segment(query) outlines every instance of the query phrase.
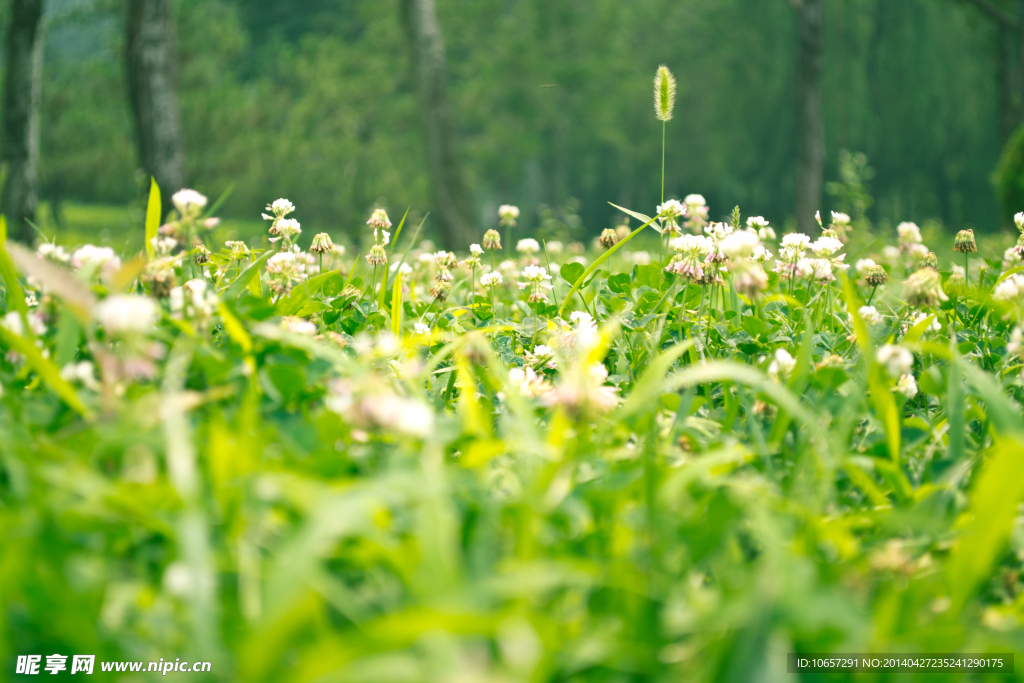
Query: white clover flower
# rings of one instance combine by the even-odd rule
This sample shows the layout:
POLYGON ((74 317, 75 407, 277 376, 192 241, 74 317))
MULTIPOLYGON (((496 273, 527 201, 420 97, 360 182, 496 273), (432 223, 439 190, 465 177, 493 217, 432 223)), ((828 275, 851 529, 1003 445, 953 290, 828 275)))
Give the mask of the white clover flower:
POLYGON ((554 359, 554 350, 550 347, 546 345, 539 345, 534 348, 532 352, 526 352, 524 355, 530 365, 535 366, 543 366, 550 369, 556 369, 556 362, 554 359))
POLYGON ((837 226, 844 227, 850 225, 851 221, 851 217, 844 213, 833 211, 831 212, 832 220, 832 224, 837 226))
POLYGON ((526 254, 532 254, 537 252, 541 249, 539 243, 534 238, 525 238, 518 241, 516 248, 518 252, 526 254))
POLYGON ((542 376, 537 374, 532 367, 527 366, 512 368, 509 372, 509 380, 524 396, 532 398, 537 398, 545 396, 552 391, 552 386, 542 376))
POLYGON ((295 219, 284 218, 279 220, 275 224, 274 231, 277 236, 270 238, 270 242, 275 242, 283 238, 287 242, 293 241, 295 237, 301 233, 300 223, 295 219))
POLYGON ((891 377, 900 377, 911 372, 914 361, 914 355, 907 349, 903 347, 890 344, 886 344, 878 349, 876 356, 876 360, 879 364, 884 366, 891 377))
POLYGON ((914 398, 918 393, 918 387, 915 379, 912 374, 903 374, 900 377, 896 385, 893 389, 894 392, 903 396, 909 399, 914 398))
POLYGON ((868 269, 873 268, 877 265, 875 260, 868 258, 857 260, 855 267, 856 271, 860 274, 866 273, 868 269))
POLYGON ((891 264, 895 264, 900 259, 900 252, 898 248, 891 245, 886 245, 882 251, 882 256, 885 262, 891 264))
POLYGON ((37 249, 37 254, 40 258, 59 263, 65 264, 69 262, 71 257, 62 247, 53 243, 43 242, 37 249))
POLYGON ((280 219, 295 211, 295 207, 288 199, 281 198, 266 206, 266 211, 272 212, 272 215, 263 214, 262 217, 267 220, 273 220, 280 219))
POLYGON ((785 250, 789 250, 795 252, 802 252, 807 250, 811 243, 810 237, 802 233, 790 233, 783 236, 781 243, 781 247, 785 250))
POLYGON ((796 367, 796 361, 788 351, 780 348, 775 352, 773 360, 768 369, 768 374, 777 381, 781 378, 786 378, 790 376, 796 367))
POLYGON ((841 241, 832 237, 824 236, 809 245, 810 250, 819 258, 830 258, 844 246, 841 241))
POLYGON ((137 295, 128 294, 110 296, 101 301, 95 308, 95 317, 107 332, 114 335, 146 332, 153 328, 159 318, 159 309, 156 303, 150 298, 137 295))
POLYGON ((155 258, 163 258, 169 256, 177 246, 177 240, 172 237, 163 237, 157 236, 150 239, 150 244, 153 249, 155 258))
POLYGON ((759 245, 754 251, 752 258, 755 262, 762 263, 766 263, 773 258, 772 252, 762 245, 759 245))
POLYGON ((722 241, 720 247, 722 253, 732 259, 751 258, 760 244, 760 240, 758 236, 755 232, 745 230, 741 230, 726 235, 722 241))
POLYGON ((686 208, 682 203, 675 199, 671 199, 666 201, 657 207, 657 215, 670 220, 681 217, 685 214, 686 208))
POLYGON ((514 226, 520 214, 519 208, 513 205, 509 205, 501 205, 498 210, 499 218, 502 225, 514 226))
POLYGON ((90 244, 86 244, 74 251, 70 261, 73 268, 93 274, 97 269, 114 270, 120 269, 121 264, 120 259, 110 247, 98 247, 90 244))
POLYGON ((907 247, 912 244, 920 244, 922 240, 920 229, 915 223, 909 222, 902 222, 896 227, 900 244, 907 247))
POLYGON ((629 258, 636 264, 641 265, 647 265, 651 263, 651 257, 648 251, 642 250, 638 250, 629 254, 629 258))
POLYGON ((484 252, 483 248, 478 244, 470 244, 470 253, 474 256, 481 256, 484 252))
POLYGON ((414 333, 418 335, 428 335, 430 332, 430 327, 423 323, 418 322, 414 324, 414 333))
POLYGON ((747 218, 747 227, 757 232, 760 240, 774 240, 776 237, 776 233, 765 218, 760 216, 753 216, 747 218))
POLYGON ((701 235, 686 234, 671 240, 669 244, 677 253, 693 253, 698 254, 703 257, 710 253, 714 248, 713 242, 708 237, 701 235))
POLYGON ((993 293, 993 299, 1006 302, 1020 302, 1024 301, 1024 276, 1018 273, 1010 276, 997 285, 993 293))
POLYGON ((1014 217, 1014 222, 1017 228, 1023 232, 1024 232, 1024 212, 1017 212, 1014 217))
POLYGON ((911 326, 915 326, 928 319, 931 318, 931 323, 925 331, 938 332, 942 329, 937 317, 923 312, 919 312, 914 317, 913 321, 911 322, 911 326))
POLYGON ((480 279, 481 285, 485 287, 494 287, 500 285, 502 282, 502 275, 498 272, 489 272, 482 275, 480 279))
POLYGON ((1024 359, 1024 330, 1019 325, 1012 330, 1007 346, 1007 353, 1024 359))
POLYGON ((663 230, 669 232, 678 232, 679 228, 678 219, 682 217, 686 214, 686 208, 679 200, 670 199, 661 204, 657 207, 656 214, 663 223, 663 230))
POLYGON ((101 387, 95 376, 94 367, 92 363, 87 361, 69 363, 59 370, 61 378, 68 382, 77 382, 89 389, 95 391, 99 391, 101 387))
POLYGON ((521 275, 526 281, 517 283, 521 290, 531 286, 543 287, 549 289, 552 287, 544 282, 551 279, 551 275, 549 275, 544 267, 529 265, 523 269, 521 275))
MULTIPOLYGON (((0 321, 0 325, 12 333, 18 336, 25 336, 25 329, 21 315, 18 311, 10 310, 0 321)), ((40 336, 45 334, 47 330, 44 317, 39 312, 33 311, 26 314, 26 317, 30 328, 34 336, 40 336)))
POLYGON ((181 189, 172 196, 172 202, 182 218, 187 219, 193 219, 198 218, 207 204, 208 200, 205 196, 191 189, 181 189))
MULTIPOLYGON (((882 315, 877 310, 874 306, 867 305, 859 308, 858 312, 863 321, 868 325, 872 325, 881 323, 883 319, 882 315)), ((850 317, 852 322, 853 318, 852 313, 850 317)))
POLYGON ((915 243, 907 246, 906 251, 911 258, 915 260, 921 260, 927 257, 929 253, 929 249, 926 245, 919 243, 915 243))
POLYGON ((280 322, 280 327, 284 330, 291 333, 310 336, 316 335, 318 330, 316 324, 306 319, 295 316, 283 316, 280 322))
POLYGON ((559 240, 553 240, 546 243, 547 251, 551 254, 556 255, 561 254, 564 250, 564 245, 559 240))

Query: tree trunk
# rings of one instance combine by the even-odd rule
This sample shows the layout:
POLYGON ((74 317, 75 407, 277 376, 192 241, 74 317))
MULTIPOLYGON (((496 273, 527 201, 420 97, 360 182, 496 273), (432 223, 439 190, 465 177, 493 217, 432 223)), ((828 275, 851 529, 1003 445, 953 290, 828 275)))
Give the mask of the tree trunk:
POLYGON ((127 66, 129 91, 135 122, 140 161, 145 172, 155 178, 161 189, 163 211, 170 209, 170 195, 185 186, 183 137, 181 127, 177 85, 177 66, 176 43, 170 4, 171 0, 128 0, 127 35, 127 66))
POLYGON ((10 237, 27 243, 33 239, 34 231, 27 221, 34 220, 37 201, 39 142, 39 118, 43 45, 41 30, 42 0, 13 0, 8 39, 2 129, 2 159, 6 166, 7 177, 3 189, 1 211, 8 217, 10 237))
POLYGON ((798 231, 812 235, 815 223, 814 215, 819 210, 822 193, 825 153, 824 126, 822 110, 823 36, 823 0, 803 0, 795 3, 798 17, 800 45, 798 71, 799 145, 796 212, 798 231))
POLYGON ((440 225, 444 242, 450 250, 467 244, 472 223, 472 207, 462 176, 458 158, 452 111, 447 97, 446 66, 442 34, 436 13, 434 0, 402 0, 401 5, 403 17, 410 44, 421 109, 425 125, 429 168, 431 176, 435 209, 440 225))

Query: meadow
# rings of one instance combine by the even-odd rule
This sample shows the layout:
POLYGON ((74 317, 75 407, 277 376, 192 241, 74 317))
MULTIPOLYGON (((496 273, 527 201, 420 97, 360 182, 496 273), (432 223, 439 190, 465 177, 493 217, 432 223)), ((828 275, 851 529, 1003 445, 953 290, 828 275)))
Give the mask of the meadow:
MULTIPOLYGON (((819 234, 784 233, 767 219, 708 205, 696 194, 650 207, 619 207, 623 221, 588 244, 534 239, 517 231, 518 208, 501 206, 500 225, 454 254, 421 239, 422 225, 380 208, 367 217, 363 240, 344 247, 301 227, 302 207, 281 198, 266 204, 261 225, 218 223, 213 200, 184 189, 164 208, 154 186, 146 212, 69 210, 69 238, 0 248, 4 295, 0 371, 0 659, 5 667, 24 654, 95 654, 98 660, 188 659, 212 662, 212 672, 187 678, 232 681, 752 681, 784 678, 787 652, 1024 653, 1024 567, 1022 371, 1024 364, 1024 213, 1017 217, 1021 240, 1004 244, 964 229, 950 237, 902 222, 891 235, 838 213, 820 217, 819 234)), ((966 680, 963 672, 925 673, 926 680, 966 680)), ((852 674, 807 674, 801 680, 848 680, 852 674)), ((985 675, 1014 681, 1020 672, 985 675)))

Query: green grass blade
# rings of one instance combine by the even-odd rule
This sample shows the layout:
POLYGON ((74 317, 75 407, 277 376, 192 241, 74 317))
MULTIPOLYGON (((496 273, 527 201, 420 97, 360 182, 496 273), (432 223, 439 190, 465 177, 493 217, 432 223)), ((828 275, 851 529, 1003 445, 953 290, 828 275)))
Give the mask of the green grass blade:
POLYGON ((619 249, 627 243, 644 229, 649 226, 654 219, 650 219, 648 222, 642 225, 605 252, 594 261, 575 282, 558 311, 558 315, 561 316, 566 306, 571 300, 573 295, 589 277, 593 273, 597 270, 603 262, 607 260, 619 249))
POLYGON ((162 218, 161 210, 162 212, 160 189, 155 179, 151 177, 151 183, 145 219, 145 247, 148 258, 152 259, 155 254, 154 248, 151 242, 153 238, 157 237, 162 218))

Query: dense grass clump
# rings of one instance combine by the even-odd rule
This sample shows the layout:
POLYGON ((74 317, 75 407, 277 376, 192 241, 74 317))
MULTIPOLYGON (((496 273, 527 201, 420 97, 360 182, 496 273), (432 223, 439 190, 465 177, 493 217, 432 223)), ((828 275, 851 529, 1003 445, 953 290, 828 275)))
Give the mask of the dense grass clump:
MULTIPOLYGON (((457 255, 419 241, 418 228, 376 210, 368 221, 366 248, 350 256, 323 233, 306 243, 292 203, 282 199, 266 207, 270 241, 212 243, 205 196, 182 190, 166 226, 154 192, 145 228, 146 252, 126 256, 106 247, 6 244, 0 254, 5 289, 0 414, 0 659, 41 652, 93 654, 107 660, 211 660, 211 679, 255 681, 620 681, 753 680, 783 673, 788 652, 1020 652, 1024 554, 1021 389, 1024 278, 1019 245, 1000 262, 980 258, 973 234, 930 249, 913 223, 900 225, 895 245, 851 232, 848 217, 835 213, 819 235, 781 235, 759 216, 712 223, 701 196, 663 202, 652 217, 626 210, 635 226, 606 231, 593 246, 510 238, 519 210, 502 206, 502 226, 457 255)), ((930 674, 929 680, 959 680, 962 674, 930 674)))

